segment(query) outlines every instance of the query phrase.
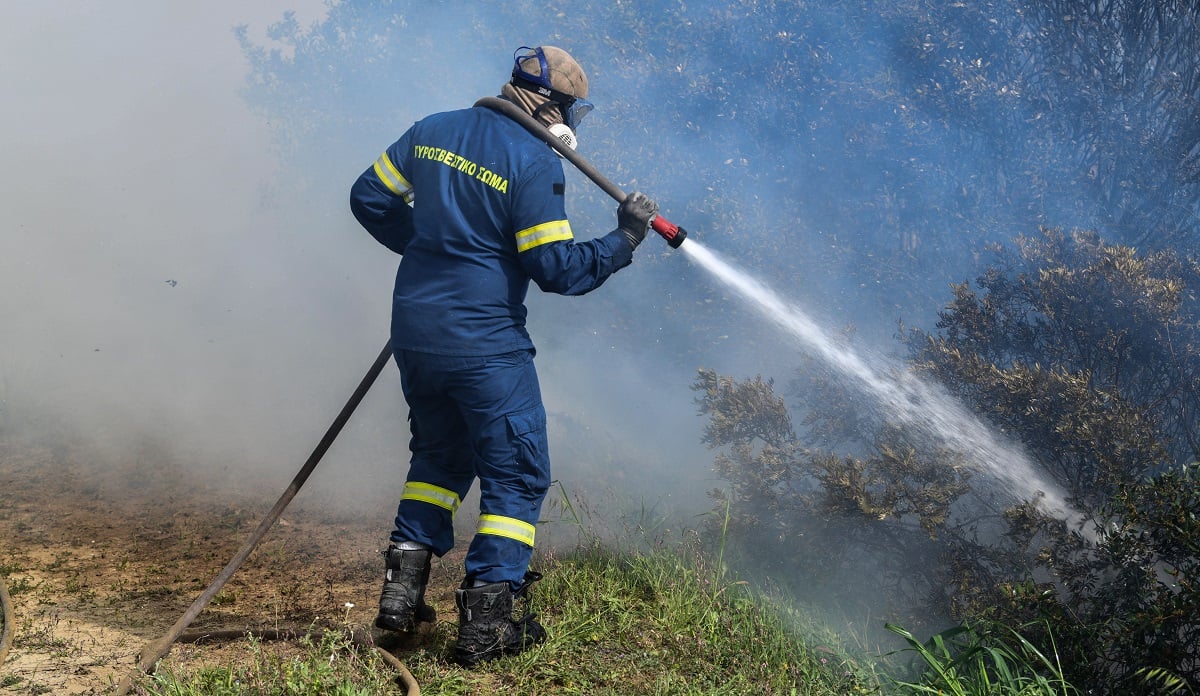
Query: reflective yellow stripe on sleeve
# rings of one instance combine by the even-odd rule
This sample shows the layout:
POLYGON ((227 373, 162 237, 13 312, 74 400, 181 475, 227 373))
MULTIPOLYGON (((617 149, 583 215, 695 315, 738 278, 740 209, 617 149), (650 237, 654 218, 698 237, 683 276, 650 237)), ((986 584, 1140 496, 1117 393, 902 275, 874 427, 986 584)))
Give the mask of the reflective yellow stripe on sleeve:
POLYGON ((373 166, 374 172, 393 194, 400 197, 407 203, 411 204, 413 200, 413 193, 412 186, 399 171, 391 161, 385 151, 376 161, 373 166))
POLYGON ((401 499, 413 500, 428 503, 449 510, 453 516, 461 502, 459 497, 454 491, 430 484, 420 482, 410 481, 405 483, 401 499))
POLYGON ((540 224, 517 232, 515 236, 518 252, 523 252, 546 243, 569 240, 573 239, 573 234, 568 220, 558 220, 540 224))
POLYGON ((515 518, 488 514, 480 514, 477 532, 479 534, 487 534, 509 538, 523 543, 531 547, 534 547, 535 531, 535 526, 515 518))

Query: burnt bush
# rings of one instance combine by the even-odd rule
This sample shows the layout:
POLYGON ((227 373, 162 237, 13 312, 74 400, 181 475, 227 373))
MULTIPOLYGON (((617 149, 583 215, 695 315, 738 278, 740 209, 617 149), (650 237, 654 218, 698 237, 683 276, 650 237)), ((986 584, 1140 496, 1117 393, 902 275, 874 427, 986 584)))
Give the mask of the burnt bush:
POLYGON ((1200 532, 1196 426, 1200 399, 1200 333, 1194 288, 1200 287, 1200 264, 1169 251, 1138 255, 1132 248, 1106 244, 1094 234, 1046 230, 1036 237, 1020 237, 1012 249, 993 247, 994 261, 976 283, 957 285, 933 332, 907 330, 908 370, 937 382, 1002 432, 1019 440, 1042 473, 1062 487, 1082 517, 1074 523, 1046 515, 1034 500, 1013 500, 950 449, 934 447, 883 409, 866 404, 842 378, 818 364, 807 365, 789 391, 790 407, 768 379, 735 380, 702 369, 695 384, 701 412, 709 416, 705 442, 719 451, 714 468, 729 485, 713 493, 726 524, 727 547, 753 549, 753 556, 773 559, 761 569, 823 600, 851 604, 864 595, 883 600, 891 619, 916 625, 937 617, 1049 625, 1067 656, 1068 677, 1082 687, 1144 689, 1143 675, 1154 669, 1200 685, 1200 566, 1196 550, 1200 532), (792 411, 803 414, 798 429, 792 411))

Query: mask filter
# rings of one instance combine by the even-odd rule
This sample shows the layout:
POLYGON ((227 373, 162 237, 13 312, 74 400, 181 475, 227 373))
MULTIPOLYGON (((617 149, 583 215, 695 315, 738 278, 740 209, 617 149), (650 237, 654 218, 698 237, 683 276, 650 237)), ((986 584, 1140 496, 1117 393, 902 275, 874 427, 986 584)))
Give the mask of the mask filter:
POLYGON ((560 123, 556 123, 549 126, 548 131, 566 145, 572 150, 576 149, 578 142, 577 137, 574 131, 564 124, 560 123))

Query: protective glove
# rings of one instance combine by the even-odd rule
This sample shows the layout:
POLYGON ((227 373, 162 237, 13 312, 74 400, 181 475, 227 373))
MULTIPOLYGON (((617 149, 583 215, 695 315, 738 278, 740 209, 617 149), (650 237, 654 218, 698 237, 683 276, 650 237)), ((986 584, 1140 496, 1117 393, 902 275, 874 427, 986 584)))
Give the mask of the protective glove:
POLYGON ((617 218, 618 226, 631 244, 634 249, 643 241, 652 221, 658 212, 658 204, 642 193, 636 191, 629 194, 619 206, 617 212, 617 218))

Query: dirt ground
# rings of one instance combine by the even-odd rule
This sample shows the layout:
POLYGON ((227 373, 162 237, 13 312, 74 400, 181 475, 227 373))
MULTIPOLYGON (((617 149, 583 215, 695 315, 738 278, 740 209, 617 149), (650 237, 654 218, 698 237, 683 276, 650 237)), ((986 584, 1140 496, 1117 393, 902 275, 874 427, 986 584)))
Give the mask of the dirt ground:
MULTIPOLYGON (((0 670, 0 694, 105 694, 136 667, 138 654, 148 641, 160 638, 222 570, 267 513, 291 478, 252 490, 210 489, 207 483, 143 458, 118 466, 89 464, 80 453, 45 445, 15 445, 0 438, 0 569, 14 604, 15 641, 0 670)), ((365 626, 373 619, 382 567, 381 550, 386 541, 386 510, 363 510, 361 515, 329 515, 300 504, 304 490, 233 578, 191 625, 196 629, 306 628, 316 622, 365 626)), ((452 553, 435 564, 428 597, 443 618, 453 615, 453 591, 461 575, 461 556, 452 553)), ((175 663, 238 660, 247 648, 236 643, 223 646, 175 645, 167 659, 175 663)))

